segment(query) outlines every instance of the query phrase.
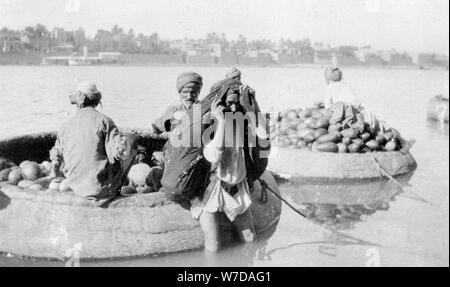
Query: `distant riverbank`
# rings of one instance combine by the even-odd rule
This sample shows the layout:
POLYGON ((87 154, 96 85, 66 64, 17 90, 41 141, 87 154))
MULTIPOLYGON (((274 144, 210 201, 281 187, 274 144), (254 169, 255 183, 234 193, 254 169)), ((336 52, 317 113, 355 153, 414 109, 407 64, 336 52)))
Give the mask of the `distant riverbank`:
MULTIPOLYGON (((178 55, 162 55, 140 54, 123 54, 122 59, 118 65, 127 66, 178 66, 182 65, 191 66, 212 66, 222 67, 243 66, 266 67, 301 68, 322 68, 327 65, 310 63, 287 64, 267 63, 259 63, 256 61, 250 64, 246 63, 217 63, 205 61, 197 62, 187 62, 183 61, 183 57, 178 55)), ((50 55, 35 52, 19 53, 0 53, 0 65, 21 66, 41 66, 43 58, 50 55)), ((419 65, 409 65, 405 66, 393 65, 376 65, 372 66, 360 65, 355 65, 351 66, 344 66, 348 68, 388 69, 420 69, 419 65)), ((447 70, 447 68, 441 67, 430 67, 429 70, 447 70)))

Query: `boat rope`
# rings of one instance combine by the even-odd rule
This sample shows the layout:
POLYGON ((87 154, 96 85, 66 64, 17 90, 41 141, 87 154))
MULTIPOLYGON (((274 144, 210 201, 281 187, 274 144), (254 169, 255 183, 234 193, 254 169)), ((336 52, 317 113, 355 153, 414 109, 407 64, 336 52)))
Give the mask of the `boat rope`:
POLYGON ((305 218, 307 218, 307 216, 301 212, 292 205, 280 195, 271 189, 267 183, 263 180, 261 179, 257 179, 259 180, 262 187, 262 189, 266 189, 270 191, 272 193, 289 207, 298 214, 305 218))

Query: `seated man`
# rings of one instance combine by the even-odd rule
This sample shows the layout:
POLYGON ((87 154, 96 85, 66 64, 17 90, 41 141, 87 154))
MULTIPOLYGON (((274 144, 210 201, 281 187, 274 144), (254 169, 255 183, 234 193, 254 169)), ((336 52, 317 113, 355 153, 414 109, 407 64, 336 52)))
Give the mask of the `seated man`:
POLYGON ((132 135, 129 142, 120 132, 112 120, 95 109, 101 101, 102 95, 93 82, 80 82, 74 93, 70 95, 71 104, 76 104, 78 111, 74 116, 62 125, 58 133, 55 145, 49 153, 55 170, 60 168, 65 177, 65 185, 77 194, 86 198, 98 206, 103 206, 109 202, 117 195, 129 169, 133 157, 130 144, 135 140, 132 135))
POLYGON ((325 70, 325 79, 327 84, 324 104, 326 109, 330 109, 333 113, 330 123, 334 124, 338 122, 348 122, 352 124, 348 125, 354 127, 357 129, 364 129, 364 122, 368 123, 373 129, 380 129, 385 130, 386 128, 385 123, 378 120, 375 115, 362 106, 362 105, 356 94, 349 84, 343 81, 343 73, 338 67, 330 67, 325 70))
MULTIPOLYGON (((180 123, 185 113, 193 104, 197 103, 200 92, 203 85, 202 78, 200 75, 194 72, 187 72, 181 74, 177 79, 176 86, 179 96, 180 104, 171 106, 166 109, 162 116, 157 119, 153 122, 151 127, 153 133, 161 135, 164 138, 169 139, 170 133, 176 125, 180 123)), ((163 157, 162 152, 153 152, 151 168, 148 178, 149 186, 156 192, 161 186, 161 180, 163 173, 163 157)))
POLYGON ((325 69, 325 78, 327 85, 326 90, 326 94, 324 103, 326 109, 330 108, 334 104, 340 102, 345 104, 352 105, 358 110, 362 108, 361 103, 357 97, 356 94, 349 84, 343 81, 343 73, 339 68, 335 67, 325 69))
POLYGON ((169 106, 165 111, 162 116, 155 120, 152 124, 152 129, 154 133, 163 135, 168 137, 169 134, 172 129, 172 125, 178 121, 182 118, 184 112, 188 110, 193 104, 197 103, 200 92, 203 85, 202 78, 199 74, 192 72, 188 72, 186 73, 182 73, 177 79, 176 87, 179 95, 180 104, 169 106), (181 111, 181 114, 177 113, 181 111))

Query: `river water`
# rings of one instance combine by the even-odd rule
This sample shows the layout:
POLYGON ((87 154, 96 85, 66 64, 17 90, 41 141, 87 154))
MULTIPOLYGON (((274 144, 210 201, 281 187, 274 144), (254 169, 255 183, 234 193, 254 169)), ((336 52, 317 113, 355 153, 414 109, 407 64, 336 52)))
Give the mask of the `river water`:
MULTIPOLYGON (((113 261, 82 262, 82 266, 364 266, 449 266, 449 125, 426 122, 426 105, 429 98, 437 94, 449 95, 449 71, 391 70, 351 68, 344 71, 344 79, 351 84, 366 107, 401 132, 405 138, 414 138, 416 142, 411 151, 418 164, 417 171, 405 182, 409 185, 402 190, 389 183, 376 188, 361 187, 361 192, 348 191, 337 194, 306 194, 281 186, 281 191, 292 204, 316 210, 315 217, 308 219, 301 217, 285 205, 276 230, 268 237, 253 245, 228 247, 216 256, 206 256, 201 250, 165 256, 113 261)), ((68 101, 68 93, 75 87, 77 80, 94 80, 103 94, 103 112, 112 118, 119 126, 146 127, 170 104, 178 102, 175 85, 176 77, 183 71, 196 71, 204 77, 204 96, 212 83, 223 77, 228 68, 220 67, 161 67, 132 67, 128 66, 98 67, 0 66, 0 138, 55 129, 75 111, 68 101)), ((324 92, 323 70, 319 68, 264 68, 242 67, 243 80, 255 89, 262 110, 275 111, 293 107, 305 107, 322 99, 324 92)), ((0 266, 64 266, 63 262, 0 256, 0 266)))

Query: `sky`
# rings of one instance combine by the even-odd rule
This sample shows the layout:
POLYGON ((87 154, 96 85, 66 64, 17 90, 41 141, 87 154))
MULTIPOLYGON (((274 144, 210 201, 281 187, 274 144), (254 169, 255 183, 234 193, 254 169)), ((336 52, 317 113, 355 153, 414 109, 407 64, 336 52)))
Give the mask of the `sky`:
POLYGON ((394 49, 411 53, 428 52, 435 52, 448 55, 449 45, 449 0, 0 0, 0 27, 22 29, 29 25, 44 24, 47 28, 60 27, 69 29, 84 28, 89 36, 94 36, 97 29, 109 29, 116 24, 127 30, 132 27, 136 33, 150 34, 157 32, 162 39, 189 38, 203 38, 209 32, 225 33, 228 39, 235 39, 242 33, 248 40, 265 38, 277 41, 281 38, 300 39, 308 37, 314 42, 325 42, 333 46, 348 44, 360 46, 369 45, 378 49, 394 49))

